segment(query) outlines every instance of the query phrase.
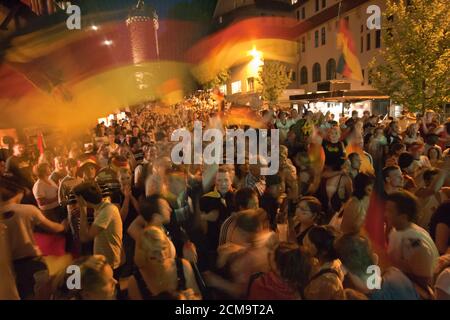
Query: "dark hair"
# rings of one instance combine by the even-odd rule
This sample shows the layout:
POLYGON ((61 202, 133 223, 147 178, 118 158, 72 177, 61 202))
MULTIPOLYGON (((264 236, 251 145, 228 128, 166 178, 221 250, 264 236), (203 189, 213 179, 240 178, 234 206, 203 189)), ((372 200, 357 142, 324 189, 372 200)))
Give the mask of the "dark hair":
POLYGON ((18 184, 13 177, 9 177, 3 176, 5 177, 0 177, 0 201, 7 201, 11 199, 20 193, 25 193, 25 188, 18 184))
POLYGON ((393 155, 404 148, 406 146, 402 143, 393 143, 390 147, 389 154, 392 155, 393 155))
POLYGON ((338 258, 333 245, 336 238, 336 232, 332 227, 328 226, 314 226, 307 232, 308 239, 313 243, 317 250, 317 258, 320 258, 326 261, 332 261, 338 258))
POLYGON ((389 176, 391 172, 397 170, 401 170, 399 166, 393 165, 395 166, 388 166, 383 168, 382 172, 383 178, 384 183, 389 176))
POLYGON ((408 152, 404 152, 400 154, 398 160, 398 164, 401 169, 404 169, 408 167, 413 163, 414 159, 413 155, 408 152))
POLYGON ((263 219, 263 217, 261 213, 264 213, 266 217, 267 215, 266 216, 265 211, 262 209, 255 210, 253 209, 248 209, 250 210, 245 210, 240 212, 237 217, 236 222, 236 226, 240 229, 244 231, 255 235, 262 225, 263 219))
POLYGON ((366 196, 366 192, 365 190, 367 186, 372 185, 375 183, 375 176, 371 174, 365 173, 359 173, 354 179, 353 184, 353 188, 354 190, 352 195, 361 200, 362 199, 366 196))
POLYGON ((160 200, 165 200, 162 195, 158 194, 154 194, 148 197, 141 197, 139 200, 139 208, 141 216, 143 217, 145 221, 150 222, 155 214, 161 214, 160 205, 160 200))
POLYGON ((386 200, 395 203, 398 214, 401 215, 405 214, 408 218, 408 220, 414 222, 418 214, 419 204, 416 196, 411 193, 407 191, 399 191, 388 195, 386 200))
POLYGON ((313 267, 313 257, 301 247, 295 244, 287 242, 280 242, 274 252, 274 258, 277 268, 280 273, 281 278, 301 292, 307 285, 309 283, 313 267))
POLYGON ((439 135, 432 133, 430 133, 425 136, 425 142, 428 144, 433 146, 436 145, 439 140, 439 135))
POLYGON ((437 169, 433 168, 432 169, 428 169, 424 172, 423 176, 423 180, 428 182, 429 181, 437 174, 440 172, 437 169))
POLYGON ((76 196, 82 196, 85 201, 93 204, 97 204, 101 203, 102 199, 102 192, 100 188, 96 183, 88 182, 84 182, 74 187, 73 192, 76 196))
POLYGON ((340 237, 336 240, 334 245, 336 253, 343 264, 348 271, 358 276, 363 277, 367 277, 367 268, 375 263, 373 256, 373 252, 370 243, 368 239, 358 234, 347 234, 340 237))
POLYGON ((251 188, 246 187, 241 189, 240 189, 235 193, 234 198, 235 205, 238 210, 244 209, 248 209, 249 202, 251 198, 258 195, 255 190, 251 188))

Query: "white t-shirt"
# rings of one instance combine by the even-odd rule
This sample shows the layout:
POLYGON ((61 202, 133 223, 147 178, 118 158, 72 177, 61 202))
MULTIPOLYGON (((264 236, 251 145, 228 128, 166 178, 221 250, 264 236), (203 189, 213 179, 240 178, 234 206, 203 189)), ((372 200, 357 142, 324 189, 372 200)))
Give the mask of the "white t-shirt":
POLYGON ((38 179, 33 187, 33 194, 37 201, 39 209, 44 210, 54 209, 59 206, 58 199, 58 187, 53 180, 49 179, 48 182, 38 179))
POLYGON ((117 268, 124 262, 124 258, 122 250, 122 243, 123 225, 119 210, 117 207, 109 202, 105 201, 96 212, 93 224, 103 229, 94 239, 94 254, 104 255, 107 261, 113 269, 117 268))
POLYGON ((399 231, 394 228, 391 232, 389 236, 388 254, 391 261, 394 265, 407 274, 411 274, 423 277, 430 277, 432 276, 438 261, 439 255, 438 251, 433 241, 427 231, 415 224, 412 224, 411 227, 405 230, 399 231))

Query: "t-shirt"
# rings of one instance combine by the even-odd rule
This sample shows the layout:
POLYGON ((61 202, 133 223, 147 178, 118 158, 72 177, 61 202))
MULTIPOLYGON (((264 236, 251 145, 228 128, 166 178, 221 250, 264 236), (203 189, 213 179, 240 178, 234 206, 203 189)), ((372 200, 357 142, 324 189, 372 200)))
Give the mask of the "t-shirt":
POLYGON ((433 273, 439 257, 438 251, 433 241, 427 232, 422 228, 415 224, 411 224, 411 227, 404 230, 399 231, 394 228, 391 232, 389 236, 388 254, 393 265, 397 267, 404 272, 415 276, 424 277, 430 277, 433 273))
POLYGON ((33 194, 37 201, 39 209, 44 210, 48 210, 53 209, 59 206, 58 199, 58 187, 53 180, 49 179, 48 182, 40 179, 36 181, 33 187, 33 194))
POLYGON ((403 273, 398 269, 394 267, 390 267, 382 274, 381 288, 377 290, 373 290, 367 297, 371 300, 420 300, 420 297, 415 289, 413 284, 409 278, 403 273))
POLYGON ((442 271, 439 275, 436 280, 435 287, 437 289, 439 289, 446 293, 448 295, 450 295, 450 267, 448 267, 442 271))
POLYGON ((334 166, 337 162, 338 164, 339 159, 344 158, 345 156, 345 147, 344 143, 340 141, 336 143, 333 143, 329 141, 325 140, 323 140, 322 145, 324 150, 325 156, 325 165, 334 166))
POLYGON ((7 237, 12 259, 15 260, 23 258, 41 256, 41 252, 35 241, 33 232, 33 228, 45 218, 39 209, 32 205, 14 204, 10 204, 0 208, 0 222, 6 225, 8 237, 7 237))
POLYGON ((122 232, 123 230, 122 221, 119 210, 115 205, 105 201, 96 212, 94 222, 93 224, 102 229, 104 229, 94 238, 94 254, 100 254, 105 256, 107 261, 113 269, 117 268, 124 262, 122 258, 123 254, 122 249, 122 232))

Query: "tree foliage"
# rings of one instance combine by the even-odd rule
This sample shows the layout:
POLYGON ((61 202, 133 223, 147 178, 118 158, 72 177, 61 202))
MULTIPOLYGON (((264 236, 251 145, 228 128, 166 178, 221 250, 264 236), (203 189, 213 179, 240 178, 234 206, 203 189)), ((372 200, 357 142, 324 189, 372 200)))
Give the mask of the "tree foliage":
POLYGON ((203 84, 202 85, 204 89, 212 89, 224 84, 229 80, 230 76, 230 71, 227 69, 223 69, 211 80, 203 84))
POLYGON ((387 0, 382 22, 382 30, 383 48, 378 56, 373 59, 369 65, 372 70, 373 87, 389 95, 394 102, 404 105, 412 111, 423 111, 427 109, 439 109, 442 105, 450 100, 450 52, 449 48, 450 36, 450 19, 448 19, 448 9, 450 5, 450 0, 387 0))
POLYGON ((288 71, 286 66, 280 62, 276 61, 265 61, 264 65, 260 68, 258 82, 262 88, 262 96, 264 100, 269 102, 270 104, 274 104, 285 89, 289 86, 292 81, 292 71, 288 71))

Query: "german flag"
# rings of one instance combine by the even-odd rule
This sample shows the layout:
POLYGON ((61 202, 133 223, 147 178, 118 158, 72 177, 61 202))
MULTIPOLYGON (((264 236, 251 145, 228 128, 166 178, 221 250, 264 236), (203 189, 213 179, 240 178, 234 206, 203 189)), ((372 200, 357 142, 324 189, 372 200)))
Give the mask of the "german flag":
POLYGON ((338 49, 343 50, 339 60, 337 68, 337 72, 350 79, 356 80, 360 82, 363 81, 363 77, 359 60, 357 56, 353 39, 352 35, 348 27, 348 23, 346 19, 341 19, 339 23, 339 32, 337 36, 337 45, 338 49))

